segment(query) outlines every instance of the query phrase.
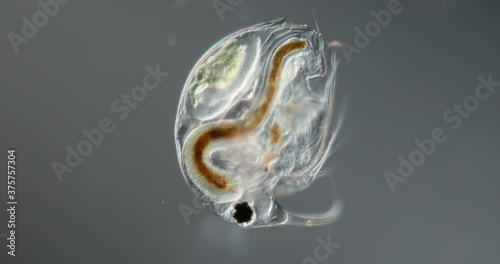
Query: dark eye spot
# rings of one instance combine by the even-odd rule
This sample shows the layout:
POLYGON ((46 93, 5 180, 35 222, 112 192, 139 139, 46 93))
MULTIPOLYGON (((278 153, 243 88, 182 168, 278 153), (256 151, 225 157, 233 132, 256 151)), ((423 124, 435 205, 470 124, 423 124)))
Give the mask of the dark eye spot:
POLYGON ((252 209, 249 205, 248 202, 245 202, 234 205, 234 209, 236 210, 234 214, 233 215, 234 219, 240 224, 249 222, 251 219, 253 215, 253 213, 252 209))

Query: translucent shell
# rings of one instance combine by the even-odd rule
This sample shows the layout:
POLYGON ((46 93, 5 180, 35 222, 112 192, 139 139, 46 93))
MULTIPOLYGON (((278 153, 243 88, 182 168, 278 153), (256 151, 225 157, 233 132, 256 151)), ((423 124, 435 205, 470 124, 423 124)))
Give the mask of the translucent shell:
POLYGON ((339 201, 335 201, 330 211, 316 215, 300 215, 285 211, 275 200, 274 195, 288 194, 304 189, 315 179, 327 156, 333 141, 333 113, 335 73, 337 62, 335 58, 335 47, 325 46, 319 32, 305 26, 292 24, 282 19, 243 29, 224 38, 205 53, 193 68, 184 86, 179 105, 175 127, 175 135, 178 158, 186 181, 197 196, 215 213, 226 221, 245 227, 256 227, 288 224, 297 225, 315 225, 326 224, 338 218, 341 206, 339 201))

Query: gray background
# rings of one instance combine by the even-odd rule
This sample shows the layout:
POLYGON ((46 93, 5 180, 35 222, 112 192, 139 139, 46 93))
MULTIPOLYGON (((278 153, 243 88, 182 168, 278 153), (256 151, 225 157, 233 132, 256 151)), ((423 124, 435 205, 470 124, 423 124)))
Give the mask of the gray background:
MULTIPOLYGON (((355 26, 362 27, 372 19, 370 12, 385 9, 388 1, 293 1, 289 0, 267 1, 244 0, 220 19, 211 1, 122 0, 118 1, 72 1, 60 7, 59 11, 16 55, 7 37, 9 31, 21 35, 22 16, 31 18, 40 8, 35 1, 3 0, 0 4, 0 90, 1 120, 0 149, 5 163, 7 147, 17 148, 18 175, 17 258, 8 257, 4 238, 0 238, 0 263, 302 263, 319 245, 318 238, 341 244, 323 263, 405 263, 500 264, 499 166, 500 132, 500 94, 494 93, 455 131, 441 118, 445 111, 474 93, 479 77, 492 73, 495 81, 500 81, 499 7, 494 1, 422 0, 402 1, 403 10, 348 63, 343 56, 338 75, 339 102, 345 110, 345 123, 338 138, 341 142, 327 162, 344 200, 345 210, 339 222, 321 227, 280 227, 246 230, 224 223, 205 209, 198 210, 185 221, 178 205, 195 208, 192 194, 181 175, 175 151, 173 130, 178 101, 184 81, 195 62, 218 39, 241 28, 284 16, 292 22, 313 24, 308 9, 314 6, 324 39, 341 41, 354 45, 355 26), (407 157, 416 147, 413 140, 428 138, 435 127, 443 127, 449 138, 392 193, 382 174, 397 170, 399 154, 407 157), (100 119, 109 117, 117 128, 59 183, 51 166, 54 161, 64 163, 67 145, 74 148, 84 137, 80 131, 97 128, 100 119), (147 65, 157 65, 171 75, 122 121, 110 109, 111 102, 141 83, 147 65)), ((332 195, 328 178, 319 180, 307 191, 282 201, 289 209, 316 212, 328 208, 332 195)), ((1 197, 0 233, 7 233, 6 176, 0 180, 1 197)))

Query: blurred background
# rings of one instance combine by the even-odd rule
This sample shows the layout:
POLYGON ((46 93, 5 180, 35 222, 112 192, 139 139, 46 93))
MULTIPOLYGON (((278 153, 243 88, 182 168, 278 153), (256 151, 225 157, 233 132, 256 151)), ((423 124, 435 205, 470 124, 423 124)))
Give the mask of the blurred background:
MULTIPOLYGON (((0 2, 0 89, 1 121, 0 146, 5 168, 0 184, 0 263, 384 263, 406 263, 487 264, 500 263, 500 168, 500 69, 499 4, 494 1, 434 0, 369 1, 227 0, 145 0, 81 1, 57 0, 26 1, 4 0, 0 2), (314 9, 324 41, 338 40, 347 44, 339 55, 338 95, 344 123, 339 132, 339 143, 326 163, 345 206, 341 219, 330 225, 309 228, 289 226, 246 230, 226 223, 200 206, 185 182, 178 165, 174 142, 174 124, 179 97, 187 75, 200 56, 219 39, 239 29, 283 17, 294 23, 313 25, 310 9, 314 9), (8 256, 7 167, 7 151, 16 148, 16 257, 8 256), (135 102, 123 103, 150 72, 165 72, 157 77, 158 86, 135 102), (89 148, 84 142, 95 129, 102 131, 102 138, 89 148), (416 142, 431 141, 436 146, 425 154, 416 142), (87 155, 67 161, 68 154, 79 148, 87 155)), ((286 208, 310 212, 319 212, 329 208, 332 196, 330 180, 326 177, 315 182, 308 190, 280 201, 286 208)))

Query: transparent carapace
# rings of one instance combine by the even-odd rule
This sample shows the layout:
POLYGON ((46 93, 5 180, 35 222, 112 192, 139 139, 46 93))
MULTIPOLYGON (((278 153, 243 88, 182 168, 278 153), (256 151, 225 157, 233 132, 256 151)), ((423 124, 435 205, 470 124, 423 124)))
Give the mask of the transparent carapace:
POLYGON ((184 177, 192 190, 209 209, 226 221, 244 227, 257 227, 289 224, 310 226, 329 223, 338 218, 341 206, 340 201, 335 200, 331 209, 321 214, 303 215, 286 211, 276 202, 275 195, 290 194, 308 187, 316 178, 332 146, 335 121, 333 115, 335 76, 337 61, 335 57, 336 42, 325 45, 318 30, 287 22, 284 18, 240 30, 224 38, 207 51, 194 66, 185 83, 179 104, 175 128, 175 137, 178 157, 184 177))

